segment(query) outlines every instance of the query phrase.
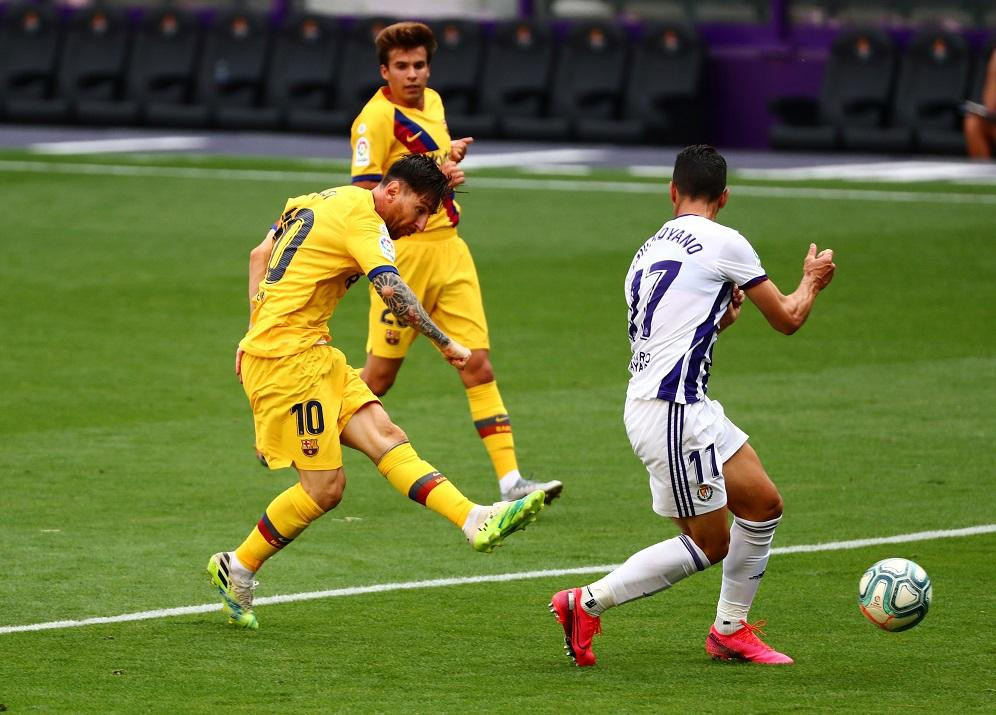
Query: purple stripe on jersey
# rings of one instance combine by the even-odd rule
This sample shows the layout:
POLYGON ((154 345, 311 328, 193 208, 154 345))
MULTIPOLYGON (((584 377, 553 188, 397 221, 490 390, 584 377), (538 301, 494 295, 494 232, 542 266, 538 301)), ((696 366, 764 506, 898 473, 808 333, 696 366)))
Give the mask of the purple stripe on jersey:
POLYGON ((385 273, 389 272, 397 274, 399 272, 395 266, 387 265, 383 265, 375 268, 370 271, 367 275, 368 279, 372 281, 376 276, 385 273))
POLYGON ((396 108, 394 116, 394 134, 411 153, 421 154, 438 150, 439 146, 427 132, 416 122, 396 108))
POLYGON ((689 552, 693 560, 698 571, 702 571, 706 568, 699 556, 695 546, 685 534, 682 534, 678 537, 689 552))
POLYGON ((682 448, 683 442, 684 414, 684 404, 677 404, 678 415, 676 440, 677 452, 679 458, 679 484, 681 485, 686 501, 689 506, 689 511, 691 516, 695 515, 694 503, 688 481, 687 469, 682 448))
POLYGON ((657 392, 657 398, 662 400, 675 401, 677 397, 677 392, 685 356, 683 355, 668 374, 662 381, 657 392))
POLYGON ((634 276, 630 291, 631 295, 630 308, 629 333, 630 340, 634 340, 637 333, 636 318, 638 311, 638 307, 640 295, 639 292, 642 280, 643 270, 637 270, 634 276))
POLYGON ((740 288, 742 290, 746 290, 767 280, 768 280, 768 276, 765 274, 761 274, 763 275, 758 276, 741 285, 740 288))
POLYGON ((356 175, 352 177, 352 183, 356 183, 366 181, 375 181, 380 182, 384 176, 381 174, 367 174, 365 175, 356 175))
POLYGON ((719 314, 724 302, 731 290, 733 283, 724 283, 707 317, 698 327, 692 342, 692 349, 689 355, 689 364, 685 379, 684 389, 686 402, 691 404, 699 400, 698 396, 699 376, 704 358, 712 344, 712 340, 716 333, 719 314))

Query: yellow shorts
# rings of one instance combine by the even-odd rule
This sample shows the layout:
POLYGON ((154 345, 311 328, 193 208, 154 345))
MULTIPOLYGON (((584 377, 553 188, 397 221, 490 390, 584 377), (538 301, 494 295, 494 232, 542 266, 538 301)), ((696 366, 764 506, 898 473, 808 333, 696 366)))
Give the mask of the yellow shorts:
MULTIPOLYGON (((432 319, 443 332, 469 349, 489 349, 489 339, 480 286, 474 262, 466 243, 454 233, 451 237, 441 239, 423 238, 414 239, 403 238, 396 242, 397 259, 396 264, 402 278, 412 289, 432 319)), ((394 316, 370 285, 371 302, 366 350, 376 356, 388 358, 403 358, 419 332, 415 328, 398 326, 394 316)))
POLYGON ((339 435, 353 415, 364 405, 378 400, 359 376, 359 372, 348 365, 342 351, 327 345, 318 345, 296 355, 278 358, 263 358, 245 354, 242 361, 243 387, 249 399, 254 419, 257 449, 264 455, 271 470, 293 465, 303 470, 330 470, 340 468, 343 464, 339 435))

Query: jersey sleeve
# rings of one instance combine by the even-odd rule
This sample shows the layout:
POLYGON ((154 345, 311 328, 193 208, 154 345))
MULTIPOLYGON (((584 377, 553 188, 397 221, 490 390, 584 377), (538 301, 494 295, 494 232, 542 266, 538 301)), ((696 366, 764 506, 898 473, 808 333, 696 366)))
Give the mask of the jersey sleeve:
POLYGON ((390 155, 391 143, 394 139, 393 126, 389 118, 374 102, 364 108, 354 121, 351 130, 351 140, 352 153, 351 174, 353 183, 364 181, 380 181, 388 168, 387 163, 390 155))
POLYGON ((747 239, 737 233, 733 239, 727 242, 718 259, 718 268, 725 278, 736 283, 741 289, 745 290, 768 279, 767 275, 758 255, 747 239))
POLYGON ((377 214, 361 216, 354 224, 354 228, 346 238, 346 250, 370 280, 384 272, 397 272, 395 246, 388 233, 387 228, 377 214))

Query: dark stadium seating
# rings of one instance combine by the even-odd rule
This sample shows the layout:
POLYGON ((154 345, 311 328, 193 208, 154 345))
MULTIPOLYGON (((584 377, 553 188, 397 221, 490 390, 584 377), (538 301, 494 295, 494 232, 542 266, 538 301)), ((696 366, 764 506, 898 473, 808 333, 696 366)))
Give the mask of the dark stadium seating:
POLYGON ((559 46, 547 114, 540 117, 505 117, 503 123, 503 134, 511 138, 553 141, 576 137, 576 118, 581 117, 592 119, 612 119, 617 117, 621 105, 624 71, 627 65, 628 48, 625 35, 621 27, 613 23, 592 20, 578 23, 571 27, 563 43, 559 46))
POLYGON ((55 12, 47 6, 23 5, 7 8, 0 30, 0 115, 11 121, 27 121, 39 113, 36 108, 47 108, 55 95, 59 53, 62 37, 62 29, 55 12))
POLYGON ((885 127, 848 127, 842 132, 845 149, 881 152, 906 152, 916 148, 928 151, 963 153, 964 146, 961 134, 960 107, 965 98, 972 60, 968 44, 961 35, 939 30, 920 32, 912 39, 904 54, 892 107, 890 125, 885 127))
POLYGON ((330 17, 311 14, 289 16, 275 39, 273 56, 266 84, 266 106, 277 108, 281 117, 281 125, 294 130, 313 132, 343 131, 352 119, 333 107, 335 92, 334 76, 339 58, 340 38, 338 23, 330 17))
POLYGON ((398 20, 392 18, 380 17, 358 19, 344 35, 341 59, 335 78, 336 93, 334 106, 347 117, 345 127, 338 129, 348 131, 354 118, 378 88, 385 84, 380 74, 374 39, 381 29, 398 20))
POLYGON ((84 124, 134 124, 138 117, 135 105, 125 99, 126 89, 126 77, 132 41, 132 32, 125 15, 121 11, 98 7, 87 11, 81 12, 74 17, 67 36, 62 60, 60 64, 59 93, 68 103, 69 118, 84 124))
POLYGON ((480 83, 479 112, 473 116, 473 126, 464 117, 464 132, 473 136, 492 136, 502 133, 506 123, 521 118, 537 118, 543 116, 548 104, 555 48, 552 31, 546 24, 524 20, 499 23, 485 51, 485 61, 480 83))
POLYGON ((661 23, 648 26, 633 50, 632 59, 627 69, 621 119, 592 118, 585 115, 577 118, 576 135, 579 140, 619 143, 650 142, 679 144, 692 142, 696 137, 702 109, 701 95, 706 57, 697 33, 687 24, 661 23))
POLYGON ((172 8, 149 11, 144 16, 135 34, 133 51, 127 79, 128 97, 136 104, 140 120, 151 125, 177 124, 204 125, 207 121, 207 108, 194 103, 197 70, 202 38, 200 25, 195 16, 172 8))
POLYGON ((263 101, 271 37, 270 25, 264 15, 242 11, 232 11, 219 15, 207 36, 204 59, 201 64, 199 95, 203 103, 209 107, 214 124, 224 128, 251 129, 275 129, 279 121, 279 112, 276 108, 263 106, 263 101))
POLYGON ((430 23, 437 40, 438 49, 432 60, 430 85, 442 96, 446 110, 447 123, 452 136, 476 136, 473 115, 477 110, 481 80, 482 63, 484 54, 484 33, 479 23, 467 20, 446 19, 430 23))
POLYGON ((834 39, 828 59, 818 100, 794 97, 781 98, 772 102, 771 109, 781 121, 770 129, 770 144, 775 148, 830 150, 840 147, 842 132, 849 128, 879 128, 885 123, 895 75, 896 49, 890 37, 880 30, 865 28, 844 31, 834 39))

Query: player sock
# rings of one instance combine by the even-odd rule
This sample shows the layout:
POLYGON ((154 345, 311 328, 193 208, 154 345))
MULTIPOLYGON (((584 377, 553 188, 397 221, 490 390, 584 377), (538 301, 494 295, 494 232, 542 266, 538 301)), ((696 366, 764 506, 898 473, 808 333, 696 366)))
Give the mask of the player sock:
POLYGON ((472 419, 492 462, 496 475, 501 478, 513 472, 518 473, 518 467, 511 424, 496 383, 492 381, 466 389, 472 419))
POLYGON ((310 523, 321 516, 324 512, 306 492, 299 481, 275 498, 268 506, 255 527, 245 540, 235 551, 236 558, 248 571, 257 572, 265 561, 296 538, 310 523))
POLYGON ((735 517, 730 532, 730 545, 727 555, 723 561, 723 576, 715 626, 720 633, 728 635, 741 627, 740 620, 745 620, 765 572, 770 553, 770 548, 780 517, 764 522, 755 522, 735 517))
POLYGON ((387 479, 396 490, 448 519, 461 529, 475 504, 466 497, 445 477, 430 464, 420 458, 410 444, 405 442, 391 449, 377 464, 377 468, 387 479))
POLYGON ((583 598, 582 607, 592 615, 598 615, 606 609, 639 598, 651 595, 667 588, 698 571, 705 570, 711 563, 689 536, 683 535, 650 546, 634 554, 624 563, 601 579, 581 590, 584 596, 590 595, 595 604, 588 605, 589 598, 583 598))

